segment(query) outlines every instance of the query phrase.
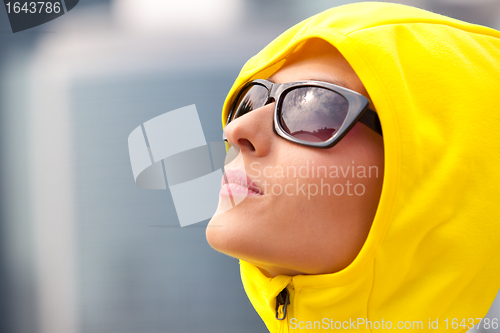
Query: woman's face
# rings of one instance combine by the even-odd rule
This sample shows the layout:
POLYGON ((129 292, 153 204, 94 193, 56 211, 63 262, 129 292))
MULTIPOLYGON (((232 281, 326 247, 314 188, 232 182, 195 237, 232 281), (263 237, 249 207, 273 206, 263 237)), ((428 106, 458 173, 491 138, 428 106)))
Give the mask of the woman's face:
MULTIPOLYGON (((295 144, 280 137, 273 132, 274 102, 233 120, 225 129, 227 140, 240 149, 239 154, 233 162, 226 167, 226 172, 244 171, 250 180, 263 191, 260 195, 252 191, 238 204, 231 208, 231 198, 221 191, 218 211, 207 226, 207 240, 213 248, 229 255, 255 264, 269 276, 332 273, 343 269, 353 261, 366 239, 377 208, 383 181, 383 138, 364 125, 358 122, 338 144, 328 149, 312 148, 295 144)), ((278 83, 283 83, 304 80, 318 80, 344 86, 368 97, 365 88, 351 67, 337 50, 322 40, 309 40, 301 50, 314 50, 308 53, 300 51, 288 58, 284 66, 268 80, 278 83)), ((230 182, 239 177, 228 177, 230 182)), ((235 193, 239 185, 234 185, 235 193)))

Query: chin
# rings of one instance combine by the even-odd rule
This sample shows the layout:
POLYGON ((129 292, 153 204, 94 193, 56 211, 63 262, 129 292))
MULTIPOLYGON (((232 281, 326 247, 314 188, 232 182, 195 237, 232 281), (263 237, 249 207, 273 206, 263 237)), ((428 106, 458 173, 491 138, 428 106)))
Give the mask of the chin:
POLYGON ((236 226, 231 222, 227 212, 226 213, 213 216, 209 222, 206 229, 206 237, 209 244, 215 250, 235 258, 242 258, 245 252, 245 248, 248 247, 247 243, 250 237, 241 237, 242 233, 238 231, 236 226))
POLYGON ((218 216, 213 216, 211 220, 209 222, 206 229, 206 238, 210 246, 214 249, 220 252, 225 252, 221 249, 225 246, 222 246, 221 242, 222 242, 224 238, 221 234, 222 233, 220 229, 225 227, 217 220, 219 220, 218 216))
POLYGON ((206 230, 206 237, 210 246, 217 251, 238 259, 240 259, 254 263, 260 260, 255 260, 256 258, 260 259, 262 256, 262 247, 256 245, 261 245, 263 244, 255 241, 256 237, 249 235, 250 230, 241 230, 237 224, 249 221, 243 221, 232 214, 226 212, 223 214, 217 215, 213 217, 208 224, 206 230))

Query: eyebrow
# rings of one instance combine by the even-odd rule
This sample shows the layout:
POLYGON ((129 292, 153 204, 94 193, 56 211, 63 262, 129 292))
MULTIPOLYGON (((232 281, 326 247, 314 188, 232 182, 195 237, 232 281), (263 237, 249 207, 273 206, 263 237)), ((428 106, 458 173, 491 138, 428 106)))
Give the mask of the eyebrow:
MULTIPOLYGON (((348 89, 353 90, 353 88, 349 87, 349 85, 343 81, 334 79, 333 80, 327 79, 329 80, 320 79, 310 78, 305 80, 311 80, 330 83, 340 86, 341 86, 348 89)), ((275 81, 269 78, 265 79, 273 83, 277 83, 275 81)))

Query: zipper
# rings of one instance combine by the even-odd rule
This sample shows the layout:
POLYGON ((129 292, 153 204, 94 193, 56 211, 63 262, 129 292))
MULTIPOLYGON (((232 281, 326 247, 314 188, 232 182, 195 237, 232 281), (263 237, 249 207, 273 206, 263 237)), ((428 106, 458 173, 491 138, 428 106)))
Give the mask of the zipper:
POLYGON ((288 288, 284 288, 278 295, 276 298, 276 305, 275 318, 278 320, 283 320, 286 318, 287 312, 287 307, 289 303, 290 305, 289 297, 289 293, 287 289, 288 288), (280 316, 280 309, 282 310, 280 316))
POLYGON ((288 320, 286 320, 287 314, 288 306, 290 303, 290 295, 286 287, 277 295, 276 300, 276 304, 275 317, 279 322, 280 320, 279 328, 279 332, 285 333, 289 331, 288 328, 288 320))

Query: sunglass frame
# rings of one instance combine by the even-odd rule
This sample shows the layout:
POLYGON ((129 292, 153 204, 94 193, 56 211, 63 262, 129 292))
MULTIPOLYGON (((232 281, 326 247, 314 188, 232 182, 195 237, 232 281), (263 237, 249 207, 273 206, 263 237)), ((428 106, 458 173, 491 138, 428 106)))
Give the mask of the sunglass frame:
MULTIPOLYGON (((255 85, 260 85, 264 87, 268 90, 268 96, 265 106, 273 101, 275 102, 273 121, 273 128, 275 133, 286 140, 302 145, 310 147, 323 148, 330 148, 339 142, 358 121, 360 121, 382 136, 382 133, 379 119, 375 111, 369 109, 369 101, 365 96, 347 88, 327 82, 311 80, 305 80, 279 84, 261 79, 256 79, 245 84, 240 90, 234 101, 227 119, 226 125, 231 122, 234 115, 237 102, 248 87, 255 85), (338 131, 327 141, 319 142, 311 142, 295 138, 284 130, 280 121, 281 109, 283 98, 288 91, 299 87, 318 87, 333 91, 344 97, 347 101, 349 106, 346 117, 338 131)), ((224 134, 224 141, 226 139, 224 134)))

